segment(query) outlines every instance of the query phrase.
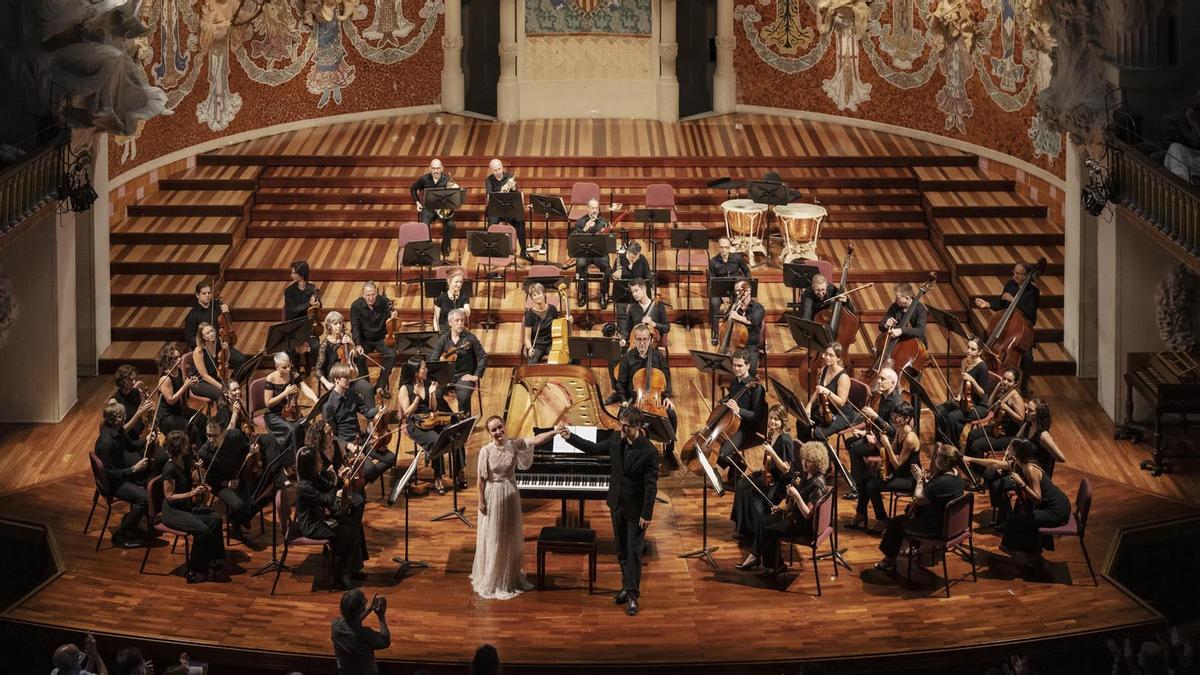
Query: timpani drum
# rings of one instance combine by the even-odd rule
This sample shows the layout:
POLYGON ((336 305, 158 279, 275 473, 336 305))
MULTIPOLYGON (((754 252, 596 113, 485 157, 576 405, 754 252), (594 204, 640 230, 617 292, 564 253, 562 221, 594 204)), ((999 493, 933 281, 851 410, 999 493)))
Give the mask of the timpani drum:
POLYGON ((747 260, 752 261, 754 253, 762 253, 765 257, 766 251, 763 241, 767 205, 758 203, 748 199, 735 199, 724 201, 721 205, 728 235, 734 248, 747 255, 747 260))
POLYGON ((779 229, 785 243, 780 262, 786 264, 797 258, 803 258, 813 260, 817 259, 816 246, 822 222, 827 216, 827 210, 819 205, 809 204, 789 204, 774 207, 773 211, 777 217, 779 229))

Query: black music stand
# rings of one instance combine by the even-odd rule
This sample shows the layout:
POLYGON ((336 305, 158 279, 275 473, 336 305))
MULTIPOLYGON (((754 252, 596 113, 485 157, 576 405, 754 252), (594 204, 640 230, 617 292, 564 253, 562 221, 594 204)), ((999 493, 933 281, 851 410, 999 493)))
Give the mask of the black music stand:
POLYGON ((455 361, 427 361, 426 365, 427 371, 427 380, 436 381, 440 388, 444 388, 450 385, 454 378, 454 373, 455 361))
MULTIPOLYGON (((469 232, 468 237, 468 251, 477 258, 508 258, 513 256, 512 243, 508 233, 503 232, 469 232)), ((478 325, 490 329, 495 327, 497 323, 492 316, 492 282, 494 278, 494 270, 489 268, 485 271, 486 289, 486 304, 484 320, 478 325)))
POLYGON ((653 225, 661 223, 671 223, 672 208, 647 208, 634 210, 633 216, 634 222, 643 222, 645 226, 645 239, 651 255, 652 279, 657 279, 657 265, 656 244, 651 235, 653 225))
MULTIPOLYGON (((429 275, 435 262, 440 259, 439 245, 431 240, 409 242, 404 245, 397 264, 397 286, 402 282, 401 271, 404 267, 417 267, 419 276, 416 281, 421 287, 421 297, 425 296, 425 283, 431 279, 429 275)), ((419 305, 419 324, 422 329, 425 325, 424 305, 422 301, 419 305)))
MULTIPOLYGON (((596 258, 607 257, 616 251, 616 238, 610 233, 570 233, 568 237, 568 256, 575 259, 584 258, 596 258)), ((587 329, 591 328, 593 324, 591 313, 590 293, 587 301, 583 307, 584 313, 582 317, 577 319, 576 323, 580 328, 587 329)), ((585 284, 583 291, 587 291, 587 268, 581 269, 577 266, 576 273, 579 282, 585 284)))
MULTIPOLYGON (((458 467, 455 458, 456 451, 461 449, 465 452, 466 443, 478 419, 477 415, 451 425, 443 430, 430 450, 430 462, 449 453, 450 465, 450 476, 456 476, 458 467)), ((465 507, 458 506, 458 481, 454 479, 452 488, 453 496, 453 509, 430 520, 438 521, 456 517, 469 527, 475 527, 464 515, 465 507)))
MULTIPOLYGON (((277 517, 273 512, 271 551, 271 560, 254 572, 251 577, 256 577, 266 573, 278 570, 289 572, 294 571, 291 567, 281 563, 277 556, 277 535, 279 528, 277 517)), ((267 463, 260 481, 280 470, 282 461, 289 453, 281 451, 274 459, 267 463)), ((252 493, 252 498, 256 499, 261 490, 257 485, 252 493)))
POLYGON ((665 416, 660 416, 643 410, 644 429, 648 439, 654 442, 663 443, 669 442, 675 438, 675 429, 670 423, 669 418, 665 416))
MULTIPOLYGON (((670 238, 671 246, 676 252, 678 262, 678 252, 682 250, 692 251, 697 250, 707 251, 709 247, 709 232, 705 229, 681 228, 677 227, 671 230, 670 238)), ((684 311, 677 317, 676 322, 689 330, 702 322, 691 317, 691 270, 687 271, 684 291, 686 302, 684 311)), ((677 264, 675 271, 677 277, 681 274, 677 264)), ((707 275, 707 268, 704 273, 707 275)))
POLYGON ((792 300, 788 305, 788 309, 799 312, 801 308, 801 303, 798 296, 812 286, 812 277, 820 273, 820 269, 814 265, 796 262, 790 262, 783 265, 783 272, 784 286, 792 290, 792 300))
POLYGON ((404 475, 394 483, 392 490, 387 500, 387 506, 393 506, 402 494, 404 498, 405 517, 404 522, 404 555, 391 558, 399 565, 393 579, 399 579, 405 576, 412 568, 432 568, 432 564, 424 561, 410 559, 409 554, 410 524, 410 487, 418 469, 425 451, 417 445, 417 451, 404 475))
POLYGON ((732 298, 734 285, 739 281, 745 280, 750 282, 751 286, 751 294, 756 297, 759 285, 759 280, 755 278, 746 276, 730 276, 726 277, 710 277, 708 280, 709 297, 727 297, 732 298))
POLYGON ((709 546, 707 541, 708 529, 708 492, 711 487, 720 498, 725 492, 719 473, 715 471, 709 462, 703 449, 698 449, 696 453, 697 460, 700 464, 706 479, 702 487, 702 544, 700 549, 680 554, 676 557, 684 559, 699 558, 708 564, 715 570, 720 569, 712 555, 719 547, 709 546))
POLYGON ((423 195, 422 204, 425 209, 436 212, 440 210, 456 210, 461 207, 465 199, 466 189, 459 187, 439 187, 435 188, 425 188, 423 195))
POLYGON ((812 362, 816 354, 824 351, 836 339, 828 325, 804 319, 792 314, 785 314, 784 317, 792 337, 796 344, 794 349, 803 347, 806 351, 807 365, 805 372, 805 380, 806 390, 812 391, 812 362))
POLYGON ((484 216, 489 220, 494 219, 511 222, 522 219, 524 207, 522 191, 511 191, 509 192, 487 192, 487 205, 484 216))
POLYGON ((312 337, 312 325, 309 317, 305 316, 269 326, 263 350, 254 356, 246 360, 233 374, 233 379, 242 384, 252 373, 257 370, 262 360, 266 355, 285 351, 293 354, 312 337))
POLYGON ((568 350, 570 359, 573 363, 577 361, 582 365, 589 365, 596 360, 602 360, 606 368, 618 359, 622 353, 622 349, 616 339, 604 337, 570 337, 568 343, 568 350))
POLYGON ((568 212, 562 197, 532 194, 530 203, 532 211, 537 214, 545 215, 545 229, 543 242, 540 247, 536 246, 528 247, 527 252, 542 252, 549 263, 549 237, 551 217, 567 220, 568 212))
POLYGON ((412 331, 408 332, 397 332, 392 335, 395 341, 394 351, 398 355, 415 355, 422 356, 426 352, 432 352, 440 335, 437 331, 412 331))
POLYGON ((710 401, 715 407, 717 374, 721 374, 732 378, 736 377, 732 365, 732 358, 728 355, 700 350, 689 349, 695 368, 702 373, 708 373, 710 377, 710 401))
POLYGON ((969 335, 959 320, 950 312, 936 308, 926 304, 927 314, 927 323, 935 324, 942 327, 945 332, 945 340, 944 365, 948 368, 950 361, 950 337, 951 333, 959 335, 965 340, 969 340, 969 335))

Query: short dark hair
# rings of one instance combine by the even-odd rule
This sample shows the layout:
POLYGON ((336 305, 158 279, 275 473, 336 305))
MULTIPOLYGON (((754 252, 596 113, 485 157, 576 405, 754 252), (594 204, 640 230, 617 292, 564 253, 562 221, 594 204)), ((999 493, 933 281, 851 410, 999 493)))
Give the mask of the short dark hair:
POLYGON ((115 662, 114 671, 115 675, 135 675, 140 667, 144 663, 144 659, 139 649, 135 647, 127 647, 118 652, 115 662))
POLYGON ((309 280, 310 270, 309 266, 306 261, 302 260, 291 262, 290 269, 307 282, 309 280))
POLYGON ((626 248, 626 253, 640 254, 642 250, 641 245, 637 242, 630 242, 626 248))
POLYGON ((740 359, 749 364, 751 360, 752 351, 748 349, 741 349, 734 352, 732 356, 733 359, 740 359))
POLYGON ((360 621, 367 602, 365 594, 360 588, 353 588, 343 593, 340 602, 340 611, 342 616, 347 622, 356 623, 360 621))
POLYGON ((632 427, 641 428, 644 422, 642 410, 632 407, 627 407, 619 413, 619 420, 632 427))
POLYGON ((194 293, 198 295, 204 288, 213 288, 213 285, 212 281, 205 279, 207 280, 202 280, 196 283, 194 289, 194 293))
POLYGON ((497 649, 492 644, 482 644, 476 651, 471 663, 471 675, 496 675, 502 671, 500 669, 501 665, 497 649))
POLYGON ((913 407, 909 402, 902 401, 902 402, 894 406, 891 414, 894 416, 900 416, 912 419, 914 415, 913 407))

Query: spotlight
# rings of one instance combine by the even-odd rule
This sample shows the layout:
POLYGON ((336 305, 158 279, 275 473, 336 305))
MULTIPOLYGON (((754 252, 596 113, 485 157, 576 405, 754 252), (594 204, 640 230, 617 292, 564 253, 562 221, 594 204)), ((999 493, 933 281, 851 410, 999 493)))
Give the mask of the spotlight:
POLYGON ((1112 189, 1107 177, 1105 168, 1098 162, 1088 157, 1084 162, 1088 172, 1088 183, 1081 189, 1081 204, 1090 216, 1096 217, 1102 214, 1112 195, 1112 189))
POLYGON ((74 188, 69 197, 70 205, 71 210, 76 213, 82 213, 88 211, 99 197, 93 188, 89 181, 85 178, 81 184, 74 188))

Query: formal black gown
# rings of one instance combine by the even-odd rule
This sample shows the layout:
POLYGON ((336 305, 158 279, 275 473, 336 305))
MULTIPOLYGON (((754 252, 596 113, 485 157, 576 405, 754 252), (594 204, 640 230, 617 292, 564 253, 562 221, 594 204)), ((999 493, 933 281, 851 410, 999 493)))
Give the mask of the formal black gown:
MULTIPOLYGON (((779 566, 779 540, 785 537, 805 537, 813 534, 811 517, 801 516, 798 510, 794 508, 789 512, 781 511, 767 514, 760 520, 752 546, 754 553, 761 561, 764 568, 774 568, 779 566)), ((816 502, 827 491, 824 475, 804 476, 797 489, 803 499, 811 508, 816 502)), ((789 481, 794 473, 790 472, 784 478, 789 481)))
MULTIPOLYGON (((770 507, 760 494, 760 490, 770 498, 772 504, 778 504, 783 497, 785 486, 783 482, 785 473, 777 468, 772 461, 768 471, 773 480, 773 484, 768 490, 762 470, 756 471, 750 475, 749 480, 739 480, 736 485, 730 518, 734 522, 735 538, 751 541, 758 529, 759 521, 769 513, 770 507)), ((781 433, 775 440, 772 447, 782 460, 790 465, 794 465, 794 444, 788 433, 781 433)))
POLYGON ((1007 521, 1001 543, 1006 549, 1034 554, 1039 554, 1043 550, 1053 550, 1053 538, 1038 533, 1039 528, 1061 526, 1068 522, 1071 512, 1071 506, 1067 497, 1052 481, 1049 475, 1044 472, 1039 482, 1041 497, 1035 505, 1022 498, 1022 503, 1007 521))
MULTIPOLYGON (((162 510, 162 522, 169 527, 192 535, 192 541, 188 563, 188 569, 195 573, 207 573, 212 562, 223 561, 225 554, 221 515, 209 507, 198 504, 190 499, 172 501, 164 499, 162 510)), ((191 471, 182 467, 174 461, 170 461, 164 467, 161 479, 173 481, 175 494, 190 492, 194 487, 191 471)))
POLYGON ((363 500, 361 493, 348 494, 349 505, 340 512, 335 513, 337 485, 331 482, 326 474, 320 474, 315 481, 304 479, 298 481, 295 524, 306 538, 331 540, 337 575, 348 575, 362 569, 364 560, 368 558, 364 531, 362 526, 363 500), (332 517, 328 519, 326 513, 332 513, 332 517))

